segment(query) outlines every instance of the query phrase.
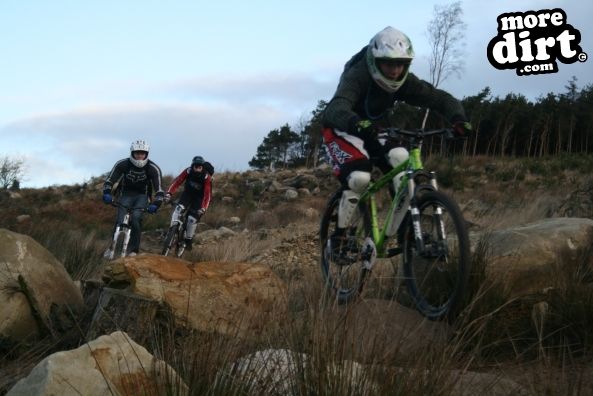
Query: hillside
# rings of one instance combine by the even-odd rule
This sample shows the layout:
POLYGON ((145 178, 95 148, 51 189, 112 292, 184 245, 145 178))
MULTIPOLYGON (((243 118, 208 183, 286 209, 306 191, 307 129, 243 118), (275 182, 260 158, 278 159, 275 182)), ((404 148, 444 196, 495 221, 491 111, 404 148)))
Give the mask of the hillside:
MULTIPOLYGON (((193 262, 238 262, 258 264, 270 269, 287 284, 289 316, 297 320, 303 320, 317 303, 323 288, 319 267, 318 229, 320 217, 327 200, 338 185, 327 165, 314 169, 279 170, 274 172, 251 171, 242 173, 215 173, 213 184, 214 193, 211 208, 200 222, 196 248, 183 258, 193 262)), ((529 377, 528 387, 534 395, 545 389, 550 395, 566 386, 576 386, 584 394, 593 389, 589 380, 583 381, 589 372, 582 362, 590 358, 592 345, 593 305, 580 303, 584 298, 592 300, 591 278, 582 286, 568 284, 566 290, 559 288, 548 294, 538 292, 516 298, 494 284, 484 288, 485 283, 472 284, 481 294, 461 322, 445 330, 460 343, 463 363, 481 370, 495 369, 496 373, 520 382, 529 377), (561 318, 551 316, 548 322, 551 331, 544 353, 531 344, 539 336, 532 323, 532 308, 541 302, 572 315, 561 318), (569 366, 556 358, 566 353, 572 360, 569 366), (541 384, 545 371, 554 373, 541 384), (563 374, 570 367, 575 375, 563 374)), ((480 157, 463 159, 431 158, 425 166, 437 171, 441 189, 457 200, 467 221, 471 235, 488 235, 546 219, 563 218, 593 218, 593 180, 589 174, 593 160, 585 156, 543 159, 520 159, 480 157)), ((66 186, 15 191, 0 191, 0 227, 32 236, 58 258, 74 280, 102 279, 106 263, 100 258, 112 230, 115 210, 101 202, 102 179, 94 178, 84 185, 66 186)), ((422 329, 427 335, 432 330, 417 315, 387 303, 396 296, 403 307, 407 305, 405 293, 393 289, 396 268, 381 262, 374 271, 356 315, 359 321, 371 327, 375 335, 388 339, 390 334, 400 333, 404 322, 422 329)), ((159 254, 172 207, 166 206, 153 216, 145 215, 142 252, 159 254)), ((490 260, 489 253, 475 249, 474 266, 479 268, 490 260)), ((591 263, 591 251, 580 251, 576 260, 591 263)), ((558 256, 559 268, 569 268, 570 259, 558 256)), ((387 203, 385 194, 379 198, 379 211, 386 210, 387 203)), ((0 377, 0 388, 11 381, 0 377)), ((345 326, 355 336, 359 328, 345 326)), ((17 361, 7 360, 11 368, 17 361)), ((164 185, 168 184, 172 176, 167 176, 164 185)))

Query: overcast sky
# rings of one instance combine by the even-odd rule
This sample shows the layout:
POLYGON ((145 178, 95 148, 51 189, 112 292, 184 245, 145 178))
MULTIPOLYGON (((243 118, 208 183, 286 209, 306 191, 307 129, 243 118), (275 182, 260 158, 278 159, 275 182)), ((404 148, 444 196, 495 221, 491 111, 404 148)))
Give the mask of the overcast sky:
MULTIPOLYGON (((280 1, 238 0, 214 1, 187 0, 155 1, 146 0, 46 1, 21 0, 0 2, 0 155, 24 159, 27 171, 23 187, 81 183, 109 171, 116 160, 127 157, 132 139, 146 139, 152 146, 150 156, 168 175, 178 174, 196 154, 211 160, 218 170, 245 171, 264 135, 287 123, 292 127, 309 118, 318 101, 331 99, 344 63, 388 24, 408 34, 417 54, 411 70, 421 78, 429 79, 427 27, 436 5, 447 1, 330 1, 316 0, 280 1)), ((461 99, 489 86, 496 97, 518 92, 533 100, 550 92, 561 93, 573 75, 580 87, 593 83, 593 61, 559 64, 559 73, 536 76, 517 76, 514 70, 496 70, 488 61, 485 49, 497 32, 497 17, 500 13, 558 8, 565 10, 568 23, 580 31, 582 51, 593 54, 593 1, 466 0, 462 4, 467 25, 465 55, 466 65, 462 78, 451 77, 440 86, 461 99)))

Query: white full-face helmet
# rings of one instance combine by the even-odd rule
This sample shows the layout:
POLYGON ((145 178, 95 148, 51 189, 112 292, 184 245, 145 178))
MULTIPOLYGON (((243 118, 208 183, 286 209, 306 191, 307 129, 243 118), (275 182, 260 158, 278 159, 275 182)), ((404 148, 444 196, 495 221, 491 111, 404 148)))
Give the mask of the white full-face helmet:
POLYGON ((146 141, 142 140, 137 140, 132 143, 130 149, 130 159, 132 163, 136 166, 141 168, 145 166, 148 161, 149 145, 146 141), (133 154, 137 151, 146 152, 146 156, 144 159, 140 160, 135 159, 133 154))
POLYGON ((414 57, 414 53, 412 44, 409 38, 402 32, 392 27, 388 26, 373 37, 370 42, 367 51, 367 66, 372 77, 380 87, 389 92, 395 92, 401 87, 407 78, 410 64, 414 57), (392 80, 383 75, 376 61, 382 59, 386 60, 401 61, 405 66, 405 70, 397 80, 392 80))

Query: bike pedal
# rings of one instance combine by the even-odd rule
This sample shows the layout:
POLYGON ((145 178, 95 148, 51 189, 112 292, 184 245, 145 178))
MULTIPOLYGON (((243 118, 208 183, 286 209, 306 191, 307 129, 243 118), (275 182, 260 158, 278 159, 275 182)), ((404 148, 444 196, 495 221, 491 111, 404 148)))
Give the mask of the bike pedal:
POLYGON ((401 247, 398 247, 394 248, 388 249, 387 253, 387 257, 393 257, 398 255, 402 253, 403 251, 401 247))

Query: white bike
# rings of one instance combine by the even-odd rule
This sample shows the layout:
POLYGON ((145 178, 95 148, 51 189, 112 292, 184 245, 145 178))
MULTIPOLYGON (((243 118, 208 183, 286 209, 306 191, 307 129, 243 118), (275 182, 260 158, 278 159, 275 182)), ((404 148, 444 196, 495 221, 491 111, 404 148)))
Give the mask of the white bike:
POLYGON ((118 202, 114 202, 110 205, 117 207, 121 207, 127 210, 121 223, 116 224, 115 230, 110 245, 104 253, 103 257, 106 259, 111 260, 118 257, 125 257, 127 254, 127 249, 131 234, 131 226, 130 222, 132 213, 135 210, 140 210, 145 211, 147 207, 128 207, 118 202))

